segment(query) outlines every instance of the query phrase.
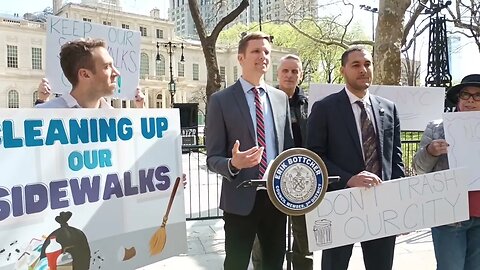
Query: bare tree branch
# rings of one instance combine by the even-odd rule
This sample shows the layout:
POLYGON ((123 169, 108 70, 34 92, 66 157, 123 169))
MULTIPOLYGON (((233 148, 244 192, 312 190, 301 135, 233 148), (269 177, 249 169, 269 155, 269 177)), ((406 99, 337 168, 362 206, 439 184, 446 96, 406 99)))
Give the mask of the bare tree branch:
POLYGON ((347 23, 344 27, 344 29, 341 40, 343 41, 347 33, 348 26, 352 23, 354 16, 354 5, 350 3, 343 0, 343 4, 346 6, 350 6, 350 18, 347 23))
POLYGON ((480 5, 478 1, 470 0, 468 5, 461 0, 457 0, 455 3, 454 11, 449 7, 447 7, 447 11, 451 17, 448 21, 453 22, 455 27, 460 28, 466 30, 457 32, 469 38, 473 38, 476 44, 479 51, 480 51, 480 5), (470 34, 467 33, 470 32, 470 34))
POLYGON ((406 45, 404 44, 403 43, 404 47, 401 50, 401 52, 404 52, 410 49, 411 45, 415 42, 416 38, 421 35, 425 31, 428 29, 429 29, 430 24, 429 23, 425 25, 420 29, 421 30, 415 32, 411 39, 410 39, 406 45))
MULTIPOLYGON (((402 46, 405 45, 408 35, 411 29, 415 24, 418 18, 422 13, 422 12, 425 8, 424 4, 426 4, 428 0, 419 0, 419 3, 421 3, 417 5, 410 18, 409 17, 409 21, 405 24, 404 29, 403 37, 401 43, 402 46)), ((416 38, 415 34, 413 38, 416 38)))
POLYGON ((220 20, 213 30, 210 36, 216 40, 218 36, 224 27, 231 22, 243 12, 249 5, 249 1, 247 0, 242 0, 242 2, 232 11, 220 20))

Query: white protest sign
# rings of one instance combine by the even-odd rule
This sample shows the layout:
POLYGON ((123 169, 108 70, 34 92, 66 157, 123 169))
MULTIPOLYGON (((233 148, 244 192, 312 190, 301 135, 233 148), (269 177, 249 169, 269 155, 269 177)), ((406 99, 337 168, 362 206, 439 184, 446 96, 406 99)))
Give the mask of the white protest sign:
POLYGON ((69 258, 60 251, 70 252, 74 268, 61 269, 134 269, 187 251, 184 199, 182 184, 173 194, 175 181, 182 175, 180 122, 178 109, 111 109, 107 110, 67 109, 0 109, 0 170, 2 174, 0 185, 0 246, 5 252, 0 258, 0 270, 23 269, 47 269, 45 265, 57 262, 54 258, 69 258), (167 208, 173 193, 171 210, 168 215, 167 208), (163 217, 169 217, 166 226, 162 226, 163 217))
MULTIPOLYGON (((444 110, 444 102, 445 92, 443 88, 437 87, 426 87, 398 86, 371 85, 369 88, 370 93, 388 99, 396 104, 398 111, 402 130, 424 130, 429 121, 441 118, 444 110)), ((309 113, 315 101, 320 100, 329 95, 341 91, 345 85, 335 84, 311 84, 309 92, 309 113)))
POLYGON ((61 50, 61 46, 67 42, 81 38, 100 38, 107 42, 108 50, 114 61, 114 66, 119 70, 120 75, 117 79, 117 88, 114 93, 114 97, 133 100, 139 83, 140 43, 140 32, 104 25, 83 21, 79 21, 67 18, 54 16, 48 16, 47 21, 46 58, 46 75, 54 92, 62 94, 68 93, 72 90, 72 86, 63 73, 60 64, 59 54, 61 50))
POLYGON ((306 215, 306 226, 310 251, 321 250, 413 231, 424 228, 428 228, 469 219, 468 204, 468 195, 465 181, 465 169, 453 169, 433 173, 383 182, 381 185, 369 189, 359 188, 350 188, 337 191, 327 192, 323 200, 317 208, 306 215))
POLYGON ((476 167, 480 164, 480 112, 456 112, 454 113, 445 113, 443 117, 444 119, 445 140, 449 143, 448 153, 449 168, 467 167, 468 190, 480 190, 480 176, 476 167))

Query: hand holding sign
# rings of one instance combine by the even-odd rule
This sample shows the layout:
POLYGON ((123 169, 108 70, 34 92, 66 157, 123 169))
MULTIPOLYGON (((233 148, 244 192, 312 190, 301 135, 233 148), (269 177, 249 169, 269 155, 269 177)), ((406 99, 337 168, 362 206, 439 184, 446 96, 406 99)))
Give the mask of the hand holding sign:
POLYGON ((145 96, 141 90, 139 86, 136 89, 135 100, 135 104, 136 108, 144 108, 145 106, 145 96))
POLYGON ((436 139, 438 140, 434 140, 427 146, 427 150, 429 154, 436 157, 447 153, 447 150, 449 145, 446 140, 442 139, 436 139))

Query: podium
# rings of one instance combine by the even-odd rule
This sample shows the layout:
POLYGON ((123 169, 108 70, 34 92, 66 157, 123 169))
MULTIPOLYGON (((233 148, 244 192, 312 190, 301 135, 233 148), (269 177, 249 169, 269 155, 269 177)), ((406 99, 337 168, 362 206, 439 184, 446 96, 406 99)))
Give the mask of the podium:
POLYGON ((263 179, 253 179, 244 181, 237 186, 237 188, 251 188, 266 187, 269 198, 277 209, 287 215, 287 237, 288 241, 286 254, 287 264, 287 269, 290 270, 292 266, 292 240, 291 217, 303 215, 313 210, 320 204, 324 197, 329 183, 339 182, 340 176, 329 176, 325 165, 322 159, 316 153, 304 148, 292 148, 283 152, 274 159, 268 167, 263 179))

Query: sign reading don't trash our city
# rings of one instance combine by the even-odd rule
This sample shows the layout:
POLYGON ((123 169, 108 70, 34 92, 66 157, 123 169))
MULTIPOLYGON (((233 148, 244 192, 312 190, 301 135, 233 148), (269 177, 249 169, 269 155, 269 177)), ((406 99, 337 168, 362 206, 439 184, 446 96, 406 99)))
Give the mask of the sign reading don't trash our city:
POLYGON ((309 247, 309 251, 316 251, 379 238, 452 223, 469 219, 468 206, 468 198, 466 178, 466 169, 458 168, 421 175, 386 181, 379 185, 369 189, 361 188, 350 188, 337 191, 327 192, 323 200, 317 208, 306 214, 306 223, 309 247))

